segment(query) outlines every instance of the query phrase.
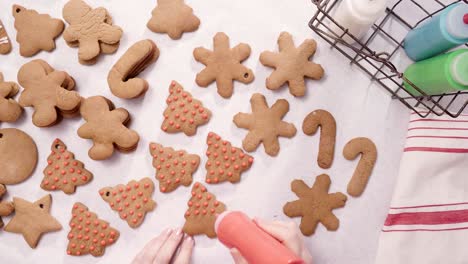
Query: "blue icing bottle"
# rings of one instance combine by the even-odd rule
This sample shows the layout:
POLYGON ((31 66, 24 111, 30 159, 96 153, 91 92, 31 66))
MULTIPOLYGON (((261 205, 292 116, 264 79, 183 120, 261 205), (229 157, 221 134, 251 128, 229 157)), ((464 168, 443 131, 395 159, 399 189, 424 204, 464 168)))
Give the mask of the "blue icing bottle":
POLYGON ((404 43, 404 48, 408 57, 415 61, 418 61, 429 58, 468 42, 468 4, 461 2, 460 3, 451 5, 435 16, 424 22, 409 32, 405 38, 404 43))

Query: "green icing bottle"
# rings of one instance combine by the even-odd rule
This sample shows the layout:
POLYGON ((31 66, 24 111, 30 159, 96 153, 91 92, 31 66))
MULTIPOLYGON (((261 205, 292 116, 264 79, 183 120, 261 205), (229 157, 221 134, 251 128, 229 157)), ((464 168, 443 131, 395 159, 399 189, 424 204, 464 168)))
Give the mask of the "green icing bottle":
MULTIPOLYGON (((435 95, 464 90, 468 90, 468 49, 461 49, 414 63, 409 66, 404 73, 404 77, 417 86, 421 90, 428 95, 435 95)), ((418 96, 422 94, 405 81, 404 84, 405 89, 413 95, 418 96)))

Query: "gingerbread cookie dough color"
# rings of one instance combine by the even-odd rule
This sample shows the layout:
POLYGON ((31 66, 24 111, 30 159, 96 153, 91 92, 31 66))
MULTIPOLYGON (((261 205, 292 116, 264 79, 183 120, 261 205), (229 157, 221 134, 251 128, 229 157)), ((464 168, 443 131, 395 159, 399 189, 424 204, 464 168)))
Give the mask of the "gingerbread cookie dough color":
POLYGON ((200 24, 200 20, 193 13, 193 9, 183 2, 185 0, 157 0, 157 6, 153 10, 151 19, 148 21, 147 26, 151 31, 158 33, 166 33, 174 40, 181 38, 184 32, 192 32, 197 30, 200 24))
POLYGON ((38 157, 37 148, 35 143, 31 137, 23 131, 13 128, 8 128, 4 129, 0 129, 0 168, 2 168, 0 172, 0 184, 16 184, 22 182, 31 176, 36 166, 38 157))
POLYGON ((18 5, 13 5, 12 12, 15 19, 14 25, 17 31, 17 35, 16 39, 20 46, 20 54, 25 57, 30 57, 36 54, 42 50, 49 51, 49 52, 55 49, 55 39, 61 34, 64 29, 64 24, 62 20, 53 18, 46 14, 40 14, 34 10, 30 10, 18 5))

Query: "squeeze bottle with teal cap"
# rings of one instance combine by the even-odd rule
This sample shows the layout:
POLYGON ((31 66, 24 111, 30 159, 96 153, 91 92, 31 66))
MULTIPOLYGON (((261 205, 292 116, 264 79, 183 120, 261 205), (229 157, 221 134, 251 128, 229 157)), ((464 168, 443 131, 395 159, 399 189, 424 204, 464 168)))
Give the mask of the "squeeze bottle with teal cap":
POLYGON ((453 48, 468 42, 468 4, 461 2, 460 3, 451 5, 435 16, 426 21, 410 31, 404 39, 404 48, 408 57, 415 61, 423 60, 437 55, 447 51, 453 48))
MULTIPOLYGON (((418 62, 411 65, 404 71, 404 76, 421 90, 428 95, 434 95, 463 90, 468 90, 468 49, 461 49, 418 62)), ((404 85, 407 91, 416 96, 422 95, 408 83, 404 81, 404 85)))

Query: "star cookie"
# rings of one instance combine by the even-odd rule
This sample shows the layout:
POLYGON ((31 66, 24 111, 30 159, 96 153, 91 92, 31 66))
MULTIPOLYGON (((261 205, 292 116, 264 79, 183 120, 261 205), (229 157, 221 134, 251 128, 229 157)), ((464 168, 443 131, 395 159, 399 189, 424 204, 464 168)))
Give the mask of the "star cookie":
POLYGON ((305 235, 309 236, 313 234, 319 222, 323 224, 328 230, 333 231, 338 229, 339 225, 339 219, 333 214, 332 210, 339 208, 344 207, 347 199, 346 195, 340 192, 330 194, 328 193, 331 182, 330 178, 327 174, 323 174, 316 177, 314 185, 310 188, 301 180, 294 180, 291 184, 291 189, 299 198, 299 200, 286 203, 283 208, 285 215, 292 217, 302 217, 300 227, 301 232, 305 235))
POLYGON ((250 46, 244 43, 238 45, 231 49, 229 43, 229 38, 225 33, 219 32, 214 37, 213 51, 200 47, 196 48, 193 53, 195 60, 207 66, 206 68, 196 75, 196 84, 202 87, 206 87, 216 80, 216 83, 218 92, 222 97, 227 98, 231 97, 233 92, 233 81, 236 80, 246 84, 251 83, 254 79, 253 71, 240 64, 250 56, 251 50, 250 46))
POLYGON ((200 19, 193 14, 193 9, 183 2, 185 0, 157 0, 157 6, 153 10, 151 19, 148 21, 147 26, 151 31, 158 33, 167 33, 173 40, 180 39, 184 32, 192 32, 197 30, 200 24, 200 19))
POLYGON ((270 109, 263 95, 257 93, 252 96, 250 101, 252 110, 252 114, 240 113, 236 114, 233 120, 237 127, 250 130, 249 132, 243 141, 243 147, 246 151, 251 152, 253 151, 262 143, 267 154, 271 156, 275 156, 279 153, 280 147, 278 139, 279 136, 290 138, 296 134, 296 129, 293 124, 282 121, 282 119, 289 110, 289 103, 283 99, 278 100, 270 109))
POLYGON ((267 51, 261 53, 260 57, 260 61, 264 66, 271 67, 275 69, 271 75, 267 78, 266 83, 267 88, 273 90, 277 90, 288 81, 290 93, 295 96, 304 96, 306 87, 304 78, 307 77, 316 80, 321 79, 324 73, 324 71, 320 64, 316 64, 308 60, 315 54, 317 44, 314 40, 310 39, 305 40, 300 46, 296 48, 291 35, 286 32, 282 32, 279 37, 278 41, 279 49, 278 53, 267 51))
POLYGON ((61 224, 56 219, 50 215, 50 209, 52 198, 50 194, 33 203, 29 202, 20 198, 14 197, 13 202, 15 209, 15 214, 11 221, 6 225, 5 230, 7 232, 22 234, 28 245, 32 248, 36 248, 36 247, 41 236, 45 233, 61 230, 62 228, 61 224))

